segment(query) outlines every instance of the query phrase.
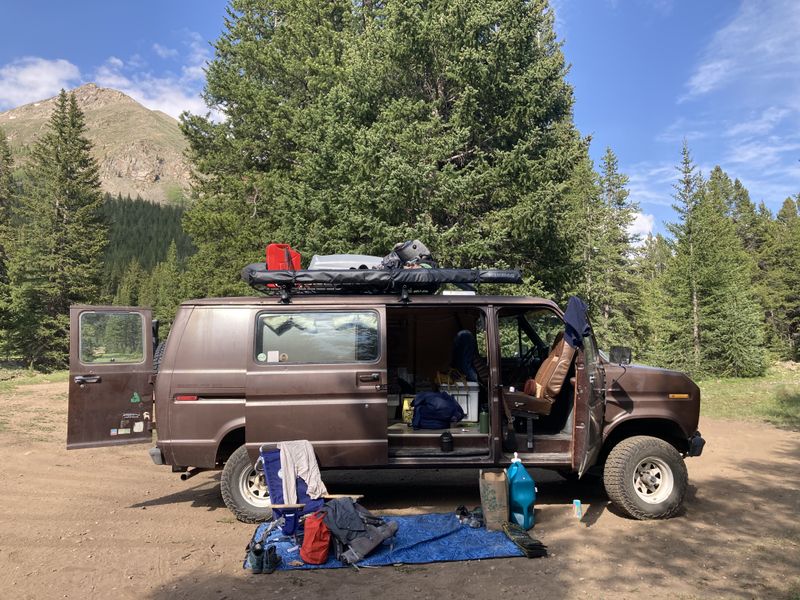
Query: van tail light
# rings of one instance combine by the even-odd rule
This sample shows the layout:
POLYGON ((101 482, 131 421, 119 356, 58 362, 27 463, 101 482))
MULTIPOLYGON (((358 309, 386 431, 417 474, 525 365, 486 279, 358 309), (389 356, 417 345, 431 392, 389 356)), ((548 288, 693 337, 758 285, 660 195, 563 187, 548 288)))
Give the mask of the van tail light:
POLYGON ((178 402, 193 401, 197 401, 199 396, 195 395, 176 395, 175 397, 175 401, 178 402))

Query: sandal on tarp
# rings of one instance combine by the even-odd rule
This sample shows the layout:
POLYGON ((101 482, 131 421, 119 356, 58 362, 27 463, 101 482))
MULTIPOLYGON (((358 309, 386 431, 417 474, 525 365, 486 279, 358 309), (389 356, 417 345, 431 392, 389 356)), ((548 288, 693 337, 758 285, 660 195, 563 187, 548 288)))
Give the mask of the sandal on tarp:
POLYGON ((532 537, 521 527, 515 523, 507 522, 503 524, 503 530, 509 539, 522 550, 527 558, 547 557, 547 547, 540 541, 532 537))

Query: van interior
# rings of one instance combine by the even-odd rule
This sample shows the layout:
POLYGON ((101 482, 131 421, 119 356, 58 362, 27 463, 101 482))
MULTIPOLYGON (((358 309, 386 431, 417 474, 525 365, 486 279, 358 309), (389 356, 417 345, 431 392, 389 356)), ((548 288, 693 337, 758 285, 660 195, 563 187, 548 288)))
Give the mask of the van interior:
MULTIPOLYGON (((457 458, 488 456, 491 445, 491 433, 480 433, 480 413, 486 411, 490 419, 489 386, 501 384, 505 401, 512 416, 518 451, 522 457, 535 458, 540 462, 562 462, 570 448, 574 394, 574 357, 563 352, 571 349, 561 341, 564 329, 563 320, 547 308, 506 307, 499 314, 500 357, 501 382, 489 381, 488 358, 489 352, 484 313, 480 308, 418 307, 407 306, 387 307, 388 351, 388 439, 390 460, 401 460, 406 457, 443 457, 441 435, 448 430, 453 437, 453 449, 445 455, 457 458), (462 422, 445 429, 413 429, 403 408, 418 392, 442 389, 453 395, 467 414, 462 422), (477 347, 475 363, 485 365, 473 371, 468 384, 463 373, 453 368, 458 362, 454 348, 457 337, 469 331, 477 347), (538 400, 524 393, 526 382, 533 394, 540 379, 550 392, 548 401, 538 400), (560 371, 551 373, 550 364, 555 365, 554 353, 562 352, 560 371), (440 384, 449 373, 450 384, 440 384)), ((502 405, 499 417, 505 421, 502 405)))

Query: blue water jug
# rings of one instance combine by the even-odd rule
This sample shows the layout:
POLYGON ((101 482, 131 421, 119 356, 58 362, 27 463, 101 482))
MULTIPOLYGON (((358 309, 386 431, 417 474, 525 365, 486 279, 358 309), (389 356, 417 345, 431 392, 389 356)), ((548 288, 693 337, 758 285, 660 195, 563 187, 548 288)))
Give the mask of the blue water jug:
POLYGON ((526 530, 532 528, 534 524, 534 505, 536 497, 536 488, 534 482, 515 452, 511 464, 507 470, 507 474, 509 490, 509 507, 512 521, 526 530))

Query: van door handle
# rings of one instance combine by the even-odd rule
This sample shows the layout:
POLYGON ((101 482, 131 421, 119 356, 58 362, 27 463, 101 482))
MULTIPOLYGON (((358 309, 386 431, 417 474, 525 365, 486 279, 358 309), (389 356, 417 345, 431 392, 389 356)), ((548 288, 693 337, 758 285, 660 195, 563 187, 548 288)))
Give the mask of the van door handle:
POLYGON ((98 375, 85 376, 79 375, 74 377, 74 382, 81 385, 91 383, 100 383, 102 378, 98 375))
POLYGON ((358 378, 360 382, 374 382, 380 380, 380 373, 371 373, 369 374, 359 374, 358 378))

